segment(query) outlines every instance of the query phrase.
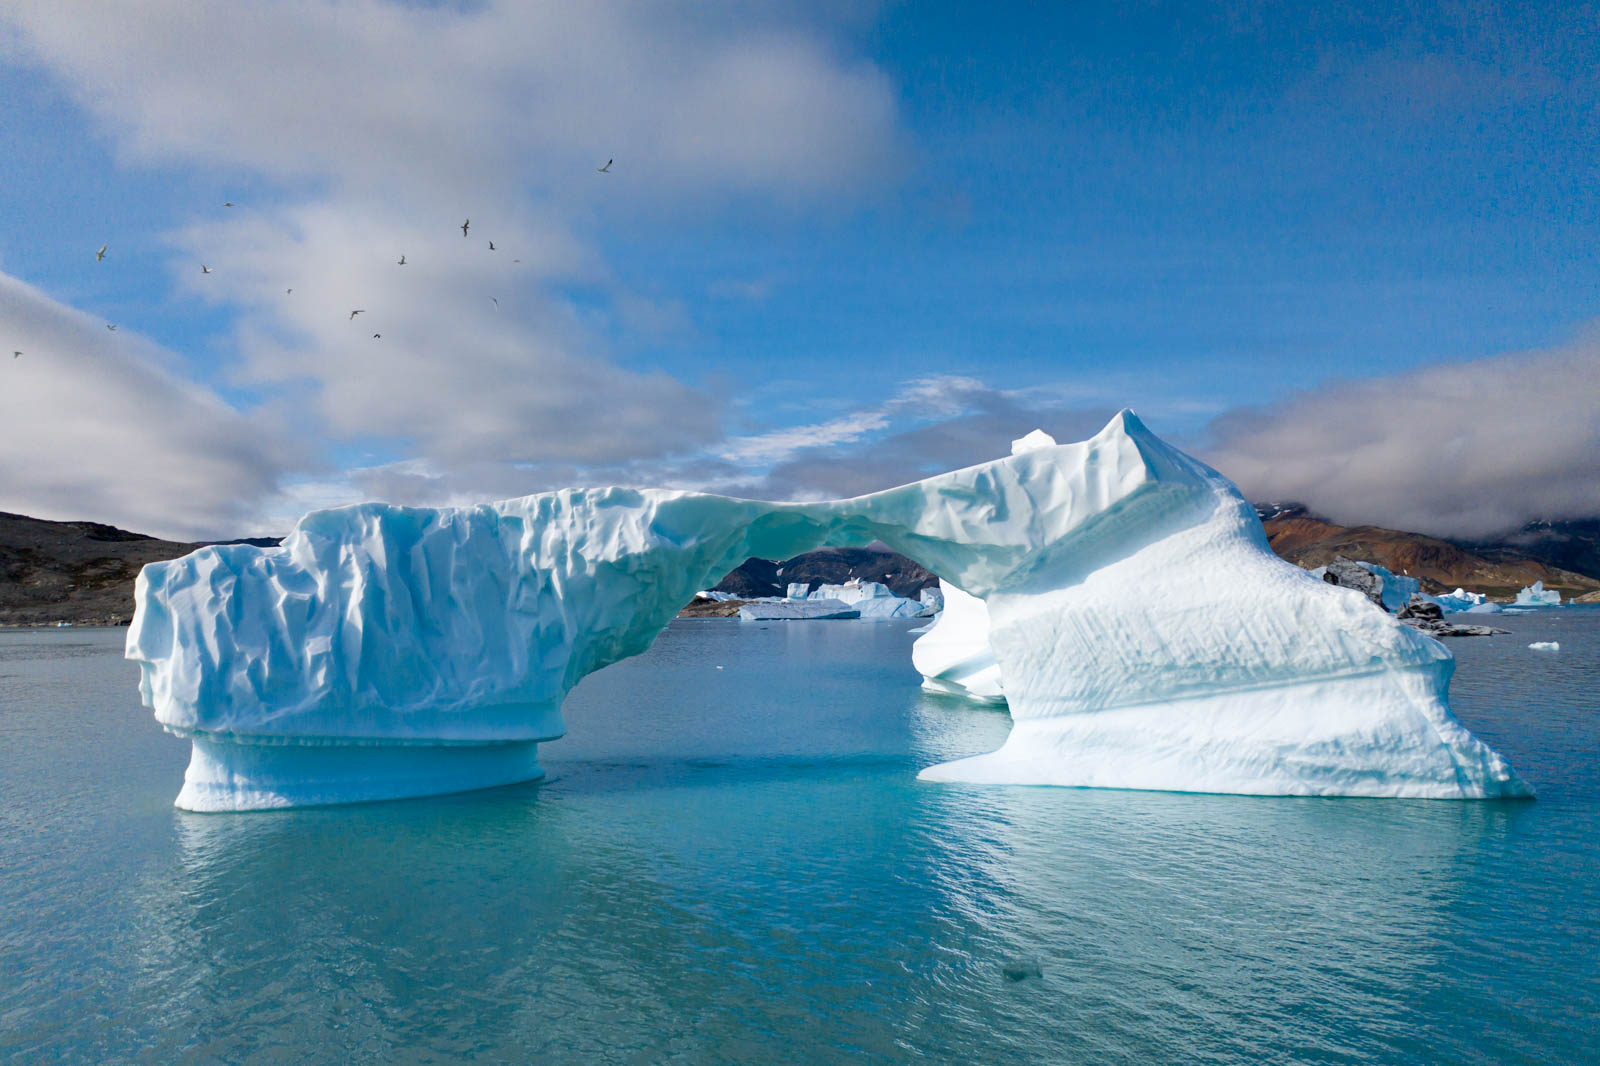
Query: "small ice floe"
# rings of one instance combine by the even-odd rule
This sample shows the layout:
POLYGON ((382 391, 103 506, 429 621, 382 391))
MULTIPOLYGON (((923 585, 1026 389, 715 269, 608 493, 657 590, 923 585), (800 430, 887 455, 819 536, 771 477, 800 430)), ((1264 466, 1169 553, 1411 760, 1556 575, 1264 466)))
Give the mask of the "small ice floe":
POLYGON ((1005 979, 1010 982, 1018 982, 1031 978, 1042 979, 1042 969, 1037 961, 1031 960, 1011 960, 1002 964, 1002 973, 1005 979))
POLYGON ((1558 652, 1560 648, 1559 642, 1549 641, 1551 642, 1536 642, 1532 643, 1528 646, 1530 650, 1550 652, 1558 652))

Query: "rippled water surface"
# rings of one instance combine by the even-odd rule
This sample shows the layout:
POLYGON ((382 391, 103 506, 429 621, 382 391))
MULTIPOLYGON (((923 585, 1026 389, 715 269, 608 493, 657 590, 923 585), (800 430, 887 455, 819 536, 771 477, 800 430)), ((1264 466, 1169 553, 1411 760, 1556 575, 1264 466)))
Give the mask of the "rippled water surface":
POLYGON ((918 784, 920 766, 996 747, 1008 729, 1006 714, 918 694, 904 624, 676 622, 649 653, 587 679, 567 704, 568 738, 542 748, 548 782, 443 798, 255 815, 191 815, 172 810, 188 746, 162 733, 136 699, 136 669, 119 658, 123 630, 0 631, 0 1058, 47 1062, 691 1062, 1414 1063, 1595 1062, 1600 1055, 1600 613, 1581 609, 1500 617, 1513 636, 1455 641, 1457 714, 1506 755, 1541 795, 1536 803, 1281 799, 918 784), (1528 651, 1531 640, 1561 642, 1556 655, 1528 651))

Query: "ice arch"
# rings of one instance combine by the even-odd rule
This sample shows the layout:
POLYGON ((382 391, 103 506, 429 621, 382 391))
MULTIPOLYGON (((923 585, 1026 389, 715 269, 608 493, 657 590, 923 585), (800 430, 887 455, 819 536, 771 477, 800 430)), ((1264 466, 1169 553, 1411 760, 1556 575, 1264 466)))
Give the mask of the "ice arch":
POLYGON ((1324 584, 1272 556, 1253 510, 1223 476, 1162 442, 1126 411, 1089 441, 1052 447, 1026 437, 1020 454, 851 500, 776 504, 685 492, 628 489, 564 490, 468 508, 435 510, 368 504, 308 513, 278 549, 219 545, 143 569, 126 655, 141 665, 141 695, 165 729, 192 739, 193 752, 178 806, 195 810, 239 810, 443 793, 539 777, 537 744, 563 735, 562 699, 585 674, 643 650, 693 592, 750 556, 781 559, 827 544, 858 545, 881 540, 988 604, 991 642, 1015 726, 1001 750, 923 771, 929 779, 1272 794, 1478 798, 1528 793, 1506 763, 1454 720, 1445 701, 1453 659, 1439 643, 1395 622, 1356 593, 1324 584))

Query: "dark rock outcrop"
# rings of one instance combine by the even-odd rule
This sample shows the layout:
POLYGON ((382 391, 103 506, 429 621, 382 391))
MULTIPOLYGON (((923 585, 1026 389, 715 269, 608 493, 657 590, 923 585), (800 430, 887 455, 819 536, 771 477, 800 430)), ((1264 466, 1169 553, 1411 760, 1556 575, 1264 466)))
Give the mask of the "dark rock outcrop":
POLYGON ((1401 608, 1397 617, 1401 622, 1436 637, 1485 636, 1504 634, 1509 631, 1487 626, 1454 623, 1445 619, 1440 606, 1419 596, 1413 596, 1410 602, 1401 608))

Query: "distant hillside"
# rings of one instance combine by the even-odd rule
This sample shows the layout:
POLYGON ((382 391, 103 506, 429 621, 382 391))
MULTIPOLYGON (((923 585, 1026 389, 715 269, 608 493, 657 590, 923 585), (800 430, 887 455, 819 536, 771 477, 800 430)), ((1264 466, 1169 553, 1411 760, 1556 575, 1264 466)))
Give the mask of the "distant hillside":
MULTIPOLYGON (((168 541, 94 522, 52 522, 0 511, 0 624, 23 625, 62 623, 125 625, 132 619, 134 581, 143 564, 179 557, 203 545, 168 541)), ((277 543, 271 538, 254 538, 247 542, 264 546, 277 543)))
POLYGON ((1491 560, 1521 557, 1529 558, 1600 580, 1600 517, 1556 522, 1532 522, 1516 533, 1491 541, 1456 540, 1457 544, 1491 560))
POLYGON ((886 549, 866 548, 824 548, 782 561, 750 559, 728 574, 714 589, 746 597, 782 595, 790 582, 806 582, 813 587, 825 583, 839 584, 853 578, 884 583, 897 595, 914 598, 923 587, 938 587, 938 578, 914 561, 886 549))
POLYGON ((1396 573, 1418 578, 1425 592, 1436 593, 1462 587, 1505 599, 1537 580, 1561 592, 1564 599, 1600 590, 1599 579, 1539 561, 1502 544, 1478 553, 1437 537, 1373 526, 1343 527, 1314 515, 1298 505, 1258 506, 1271 547, 1279 556, 1307 568, 1323 565, 1340 556, 1380 564, 1396 573))

